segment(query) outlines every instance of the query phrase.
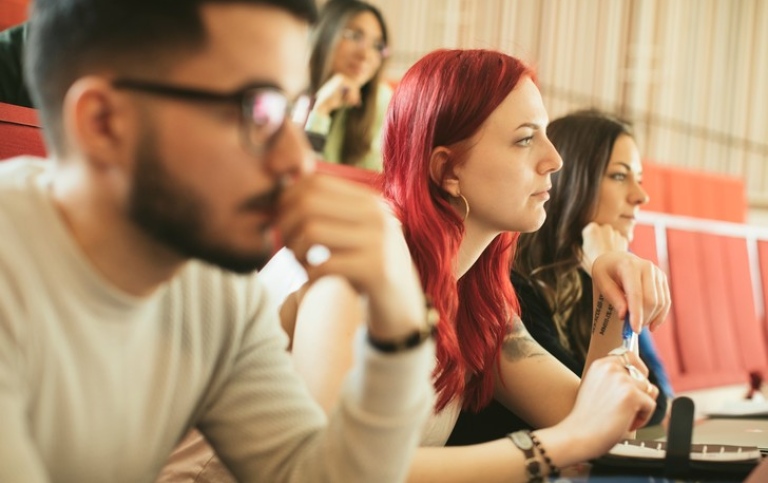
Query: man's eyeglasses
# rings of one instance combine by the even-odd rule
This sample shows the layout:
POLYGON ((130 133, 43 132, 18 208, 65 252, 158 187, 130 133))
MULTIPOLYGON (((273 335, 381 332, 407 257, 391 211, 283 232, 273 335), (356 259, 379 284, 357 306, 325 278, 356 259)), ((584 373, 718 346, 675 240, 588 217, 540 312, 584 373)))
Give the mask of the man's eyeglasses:
POLYGON ((196 102, 230 103, 240 107, 240 125, 244 143, 249 152, 259 155, 270 146, 288 119, 303 127, 309 114, 310 102, 308 96, 301 96, 292 102, 277 88, 269 86, 249 86, 234 92, 226 93, 181 87, 160 83, 128 79, 117 79, 112 82, 114 88, 132 90, 154 95, 196 102))
POLYGON ((344 28, 341 33, 341 38, 345 40, 353 43, 359 48, 370 48, 377 52, 382 59, 386 59, 389 55, 389 50, 387 44, 382 40, 378 40, 370 41, 362 31, 350 28, 344 28))

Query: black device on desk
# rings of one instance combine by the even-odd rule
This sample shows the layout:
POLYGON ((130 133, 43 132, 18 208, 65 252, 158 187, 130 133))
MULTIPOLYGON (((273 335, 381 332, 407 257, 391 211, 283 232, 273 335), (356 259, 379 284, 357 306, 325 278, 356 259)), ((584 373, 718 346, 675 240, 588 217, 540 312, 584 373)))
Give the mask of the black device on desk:
MULTIPOLYGON (((613 448, 608 454, 594 461, 589 481, 609 481, 612 475, 623 475, 622 481, 628 481, 626 475, 644 475, 659 476, 676 480, 739 482, 743 481, 762 459, 758 446, 738 446, 718 444, 692 444, 694 413, 694 404, 690 398, 680 397, 673 402, 666 442, 650 440, 626 440, 613 448), (600 480, 607 476, 609 480, 600 480)), ((640 478, 631 481, 647 481, 640 478)))

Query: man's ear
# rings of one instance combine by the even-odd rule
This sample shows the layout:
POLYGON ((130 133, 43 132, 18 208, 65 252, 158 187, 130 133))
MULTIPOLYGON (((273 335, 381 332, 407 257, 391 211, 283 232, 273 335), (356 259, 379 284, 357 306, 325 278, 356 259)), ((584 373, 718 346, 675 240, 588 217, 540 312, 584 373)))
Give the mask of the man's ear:
POLYGON ((460 191, 458 178, 449 163, 452 153, 449 148, 442 146, 435 147, 430 156, 430 176, 433 182, 454 197, 458 197, 460 191))
POLYGON ((78 152, 94 166, 102 169, 119 167, 115 163, 120 163, 126 159, 126 155, 133 145, 129 138, 135 134, 130 119, 135 111, 129 108, 126 96, 116 91, 106 79, 95 76, 79 78, 70 88, 65 96, 63 105, 62 120, 67 143, 78 152))

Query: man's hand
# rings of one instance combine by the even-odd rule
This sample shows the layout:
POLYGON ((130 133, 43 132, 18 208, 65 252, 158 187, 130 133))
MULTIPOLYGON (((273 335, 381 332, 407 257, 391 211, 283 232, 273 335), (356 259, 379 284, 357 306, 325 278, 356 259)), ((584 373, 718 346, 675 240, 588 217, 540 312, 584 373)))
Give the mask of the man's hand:
POLYGON ((280 201, 278 225, 284 242, 306 269, 310 282, 326 275, 337 275, 346 278, 354 289, 368 298, 370 316, 368 322, 371 335, 382 341, 398 339, 424 327, 426 315, 423 291, 399 224, 378 195, 367 187, 344 180, 323 175, 316 174, 299 180, 287 188, 280 201), (318 264, 307 263, 307 252, 317 244, 327 248, 329 257, 318 264))

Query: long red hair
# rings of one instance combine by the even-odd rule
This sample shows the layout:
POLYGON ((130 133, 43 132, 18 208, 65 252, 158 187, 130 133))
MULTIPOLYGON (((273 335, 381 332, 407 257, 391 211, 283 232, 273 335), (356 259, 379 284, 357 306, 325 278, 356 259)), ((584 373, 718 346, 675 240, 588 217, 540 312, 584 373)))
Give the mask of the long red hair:
POLYGON ((464 232, 463 220, 449 204, 449 195, 430 177, 430 159, 433 149, 439 146, 454 147, 458 153, 446 163, 445 174, 462 161, 462 149, 472 149, 461 142, 468 140, 524 77, 534 78, 534 70, 517 59, 499 52, 483 50, 438 50, 427 55, 410 68, 399 84, 389 107, 383 134, 383 191, 403 225, 404 234, 425 289, 440 314, 437 337, 437 365, 434 384, 438 393, 437 409, 443 409, 454 397, 463 396, 464 408, 479 410, 492 400, 495 381, 494 370, 498 364, 501 347, 511 315, 519 312, 519 304, 509 278, 509 271, 518 233, 503 233, 496 237, 466 274, 457 281, 454 270, 464 232))

